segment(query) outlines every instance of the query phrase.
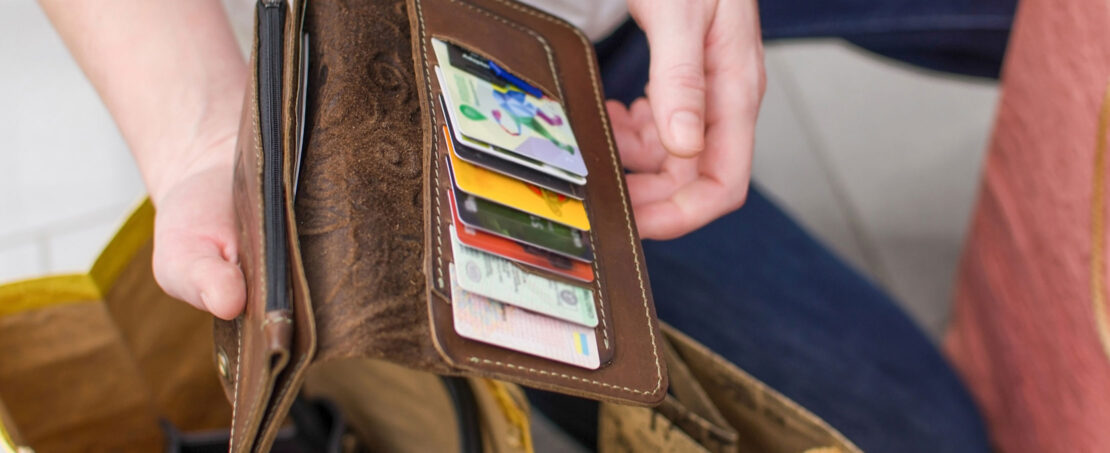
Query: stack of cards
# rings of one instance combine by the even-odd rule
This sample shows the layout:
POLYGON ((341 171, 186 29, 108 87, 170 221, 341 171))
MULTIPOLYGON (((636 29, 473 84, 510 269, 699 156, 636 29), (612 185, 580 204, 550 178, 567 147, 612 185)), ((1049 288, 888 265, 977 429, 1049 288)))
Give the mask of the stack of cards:
POLYGON ((590 223, 583 200, 587 173, 585 163, 562 105, 505 68, 457 45, 433 39, 433 46, 439 65, 435 68, 442 90, 440 100, 447 118, 441 132, 445 145, 444 159, 453 184, 451 241, 454 260, 450 271, 455 332, 470 339, 590 369, 600 367, 597 337, 598 311, 591 285, 594 279, 590 223))

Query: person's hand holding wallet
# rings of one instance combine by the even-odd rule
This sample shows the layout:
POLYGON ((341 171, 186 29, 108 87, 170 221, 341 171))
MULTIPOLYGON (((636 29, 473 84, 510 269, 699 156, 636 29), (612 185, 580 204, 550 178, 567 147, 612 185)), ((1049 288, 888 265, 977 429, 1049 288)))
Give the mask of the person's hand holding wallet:
MULTIPOLYGON (((245 293, 230 197, 232 160, 246 70, 219 0, 201 0, 185 4, 166 1, 124 1, 90 5, 41 0, 43 7, 112 113, 131 149, 158 210, 154 268, 160 285, 171 295, 222 318, 231 320, 243 310, 245 293)), ((624 165, 633 172, 627 179, 641 237, 662 239, 682 236, 741 205, 748 186, 755 120, 764 85, 761 42, 755 2, 699 1, 693 7, 683 2, 629 0, 630 11, 649 36, 653 61, 649 96, 627 108, 613 101, 607 105, 624 165)))

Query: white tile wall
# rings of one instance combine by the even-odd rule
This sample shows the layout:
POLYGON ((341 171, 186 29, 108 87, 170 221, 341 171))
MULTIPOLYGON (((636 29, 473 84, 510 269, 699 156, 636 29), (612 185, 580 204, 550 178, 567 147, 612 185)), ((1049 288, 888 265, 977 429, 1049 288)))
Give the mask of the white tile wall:
POLYGON ((4 1, 5 13, 0 16, 0 71, 0 136, 5 138, 3 175, 0 179, 0 281, 46 272, 55 273, 86 270, 126 211, 143 193, 141 181, 124 143, 107 112, 34 1, 4 1))
MULTIPOLYGON (((767 60, 785 68, 788 99, 807 117, 806 130, 827 165, 826 170, 844 201, 843 207, 864 246, 865 270, 899 299, 928 331, 939 334, 946 321, 954 273, 976 193, 982 157, 987 144, 998 92, 996 83, 974 79, 943 76, 875 58, 836 40, 775 47, 767 60)), ((841 238, 824 234, 825 224, 806 224, 818 235, 835 245, 841 238)), ((807 210, 798 199, 786 199, 787 206, 807 210)), ((772 186, 772 192, 783 192, 782 185, 772 186)))
POLYGON ((12 245, 0 249, 0 281, 37 277, 46 271, 43 261, 44 250, 39 247, 40 242, 30 241, 24 243, 12 245))
MULTIPOLYGON (((767 58, 766 67, 768 78, 767 90, 757 124, 753 176, 765 194, 787 208, 796 218, 815 232, 842 257, 859 269, 871 270, 866 258, 865 246, 853 228, 850 208, 832 179, 820 149, 819 137, 812 133, 807 115, 794 104, 788 91, 792 86, 787 67, 773 58, 767 58)), ((769 47, 766 54, 773 55, 779 53, 778 47, 769 47)))

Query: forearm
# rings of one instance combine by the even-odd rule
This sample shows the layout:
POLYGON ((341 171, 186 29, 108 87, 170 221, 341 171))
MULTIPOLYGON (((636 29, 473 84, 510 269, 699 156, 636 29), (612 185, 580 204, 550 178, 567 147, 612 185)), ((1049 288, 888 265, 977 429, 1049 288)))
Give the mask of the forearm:
POLYGON ((152 198, 157 203, 165 191, 182 173, 215 165, 230 165, 232 147, 223 144, 235 140, 245 84, 246 68, 219 0, 127 0, 93 1, 39 0, 42 6, 69 49, 105 103, 134 155, 152 198))

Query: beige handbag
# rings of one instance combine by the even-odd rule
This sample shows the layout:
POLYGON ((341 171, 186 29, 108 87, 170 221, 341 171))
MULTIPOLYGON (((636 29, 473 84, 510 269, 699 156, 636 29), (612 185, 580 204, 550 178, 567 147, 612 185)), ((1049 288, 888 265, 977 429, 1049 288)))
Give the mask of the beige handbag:
MULTIPOLYGON (((26 446, 39 453, 89 451, 195 451, 202 446, 226 448, 232 412, 218 378, 233 371, 212 356, 211 317, 165 295, 156 284, 150 268, 153 208, 146 202, 135 211, 87 274, 53 276, 0 285, 0 416, 0 452, 26 446)), ((846 438, 812 415, 683 334, 663 324, 672 392, 655 409, 606 403, 601 406, 599 446, 600 451, 760 452, 859 451, 846 438)), ((458 451, 463 437, 451 395, 438 376, 373 359, 345 359, 318 364, 309 371, 301 398, 306 401, 329 401, 334 410, 326 424, 332 438, 310 446, 333 451, 458 451)), ((467 379, 475 404, 475 423, 463 428, 476 430, 487 452, 533 452, 529 406, 519 386, 482 378, 467 379)), ((296 422, 308 412, 294 408, 275 444, 274 451, 290 451, 309 440, 300 431, 314 423, 296 422)))

